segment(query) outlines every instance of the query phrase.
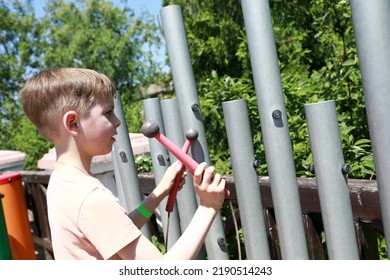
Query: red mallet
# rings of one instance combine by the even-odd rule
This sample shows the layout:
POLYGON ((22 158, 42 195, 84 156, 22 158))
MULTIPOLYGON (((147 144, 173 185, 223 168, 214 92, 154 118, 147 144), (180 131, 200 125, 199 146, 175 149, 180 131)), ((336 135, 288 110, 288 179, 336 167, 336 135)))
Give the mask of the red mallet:
MULTIPOLYGON (((171 190, 167 201, 166 210, 168 212, 172 212, 176 198, 178 190, 179 190, 180 183, 182 180, 183 174, 185 170, 185 167, 180 161, 179 164, 181 168, 177 175, 175 179, 174 184, 171 190)), ((198 132, 194 129, 190 129, 186 134, 186 140, 183 146, 182 151, 187 154, 187 153, 192 142, 196 140, 198 136, 198 132)))
POLYGON ((154 122, 150 121, 146 121, 142 126, 142 132, 146 137, 150 138, 154 138, 157 140, 168 150, 180 161, 181 161, 184 166, 193 174, 195 171, 198 165, 199 164, 179 148, 160 132, 159 125, 154 122))
MULTIPOLYGON (((168 150, 193 174, 198 166, 199 164, 179 148, 166 137, 159 131, 159 127, 157 123, 150 121, 146 121, 142 126, 142 132, 146 137, 150 138, 154 138, 157 140, 168 150)), ((225 198, 229 198, 229 191, 225 188, 225 198)))

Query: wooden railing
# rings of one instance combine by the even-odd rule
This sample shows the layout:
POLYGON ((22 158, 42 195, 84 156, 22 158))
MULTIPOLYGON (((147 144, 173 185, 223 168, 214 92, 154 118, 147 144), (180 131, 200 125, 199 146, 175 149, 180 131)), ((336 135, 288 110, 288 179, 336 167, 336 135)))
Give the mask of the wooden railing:
MULTIPOLYGON (((376 181, 372 180, 359 180, 349 179, 348 183, 355 227, 357 236, 360 259, 379 259, 377 237, 383 235, 382 220, 376 181)), ((23 172, 22 175, 28 207, 33 213, 34 219, 33 230, 34 243, 41 252, 41 259, 53 259, 46 205, 46 189, 51 175, 43 172, 23 172)), ((297 178, 305 230, 310 259, 327 259, 326 247, 324 238, 320 204, 315 179, 311 178, 297 178)), ((259 177, 259 184, 267 229, 270 250, 272 259, 281 259, 280 247, 278 237, 278 229, 273 211, 270 182, 268 177, 259 177)), ((231 191, 230 199, 234 207, 234 211, 224 211, 226 218, 224 225, 229 251, 238 249, 235 244, 235 233, 234 220, 240 225, 240 218, 233 176, 225 175, 224 177, 227 183, 227 188, 231 191)), ((155 186, 154 174, 149 173, 141 173, 139 179, 142 193, 148 195, 155 186)), ((158 234, 156 221, 152 219, 149 225, 153 233, 158 234)), ((242 249, 245 253, 245 244, 241 244, 242 249)), ((229 254, 235 255, 233 251, 229 254)), ((226 203, 226 207, 230 204, 226 203)))

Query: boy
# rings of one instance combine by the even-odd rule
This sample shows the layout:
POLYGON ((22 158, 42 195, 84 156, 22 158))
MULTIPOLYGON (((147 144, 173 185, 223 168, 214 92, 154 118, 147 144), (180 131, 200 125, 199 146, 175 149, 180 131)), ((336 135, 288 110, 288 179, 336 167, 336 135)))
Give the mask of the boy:
POLYGON ((145 224, 152 213, 173 186, 174 179, 180 168, 176 162, 170 166, 159 184, 137 209, 127 214, 113 194, 91 175, 90 170, 91 161, 94 156, 109 153, 115 140, 116 128, 121 124, 114 112, 114 103, 115 87, 105 75, 89 69, 69 68, 53 68, 41 72, 28 79, 20 91, 24 112, 45 138, 54 143, 57 156, 55 168, 51 176, 47 192, 48 210, 55 259, 195 259, 207 233, 224 200, 225 182, 219 174, 214 174, 214 168, 201 163, 193 174, 194 186, 200 202, 191 222, 179 241, 163 256, 148 239, 144 237, 139 229, 145 224))

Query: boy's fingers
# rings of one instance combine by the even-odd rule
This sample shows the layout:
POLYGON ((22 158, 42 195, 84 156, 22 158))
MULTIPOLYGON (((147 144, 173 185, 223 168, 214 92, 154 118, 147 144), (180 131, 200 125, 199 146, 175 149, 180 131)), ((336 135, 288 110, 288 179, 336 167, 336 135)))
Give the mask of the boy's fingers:
POLYGON ((229 190, 225 188, 225 199, 228 199, 230 195, 230 191, 229 190))
POLYGON ((203 162, 204 163, 200 163, 196 169, 194 173, 194 179, 199 183, 203 176, 204 171, 207 165, 207 164, 203 162))
POLYGON ((212 166, 208 167, 204 172, 203 179, 203 181, 208 183, 212 183, 213 178, 214 176, 214 172, 215 168, 212 166))
POLYGON ((220 183, 221 179, 221 175, 219 174, 213 174, 211 178, 211 183, 215 185, 218 185, 220 183))
POLYGON ((179 172, 181 168, 181 166, 180 161, 174 161, 176 162, 172 163, 171 167, 177 172, 179 172))

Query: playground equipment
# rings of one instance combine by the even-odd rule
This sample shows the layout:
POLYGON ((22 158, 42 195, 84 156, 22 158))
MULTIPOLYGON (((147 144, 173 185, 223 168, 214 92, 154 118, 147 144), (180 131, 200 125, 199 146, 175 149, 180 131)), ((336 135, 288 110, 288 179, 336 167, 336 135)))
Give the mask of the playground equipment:
POLYGON ((359 0, 351 0, 350 3, 359 59, 363 89, 365 99, 369 130, 372 144, 378 188, 383 219, 383 224, 387 248, 390 248, 390 203, 390 171, 390 123, 388 115, 388 109, 390 105, 390 81, 389 77, 390 73, 390 34, 389 30, 390 22, 390 2, 386 0, 369 1, 359 0))
POLYGON ((5 222, 3 208, 2 203, 2 199, 4 195, 0 193, 0 260, 11 260, 12 258, 8 236, 7 230, 5 222))
MULTIPOLYGON (((169 213, 173 211, 174 204, 176 199, 182 177, 185 170, 185 166, 180 162, 179 165, 180 163, 181 168, 175 179, 174 185, 170 192, 167 203, 166 207, 166 211, 169 213)), ((198 136, 198 132, 195 130, 189 130, 186 134, 186 140, 182 148, 182 152, 187 153, 189 150, 191 143, 196 140, 198 136)))
POLYGON ((177 157, 184 165, 184 166, 188 168, 191 173, 195 173, 194 172, 198 165, 198 163, 186 154, 185 151, 181 150, 173 143, 163 134, 161 133, 158 125, 154 122, 148 121, 150 122, 145 122, 142 127, 142 131, 145 136, 149 138, 154 138, 160 142, 165 147, 177 157))
MULTIPOLYGON (((243 12, 260 119, 272 195, 273 204, 277 227, 277 233, 282 259, 309 259, 306 238, 306 233, 312 223, 302 212, 293 157, 276 48, 273 32, 271 15, 268 0, 241 0, 243 12)), ((390 100, 389 93, 390 55, 389 51, 390 37, 388 30, 390 18, 390 2, 383 0, 368 3, 363 0, 351 0, 352 15, 355 29, 359 56, 361 60, 362 77, 367 106, 367 111, 380 193, 385 237, 389 235, 389 206, 386 202, 390 200, 388 184, 389 154, 388 149, 390 125, 387 115, 390 100)), ((351 213, 351 204, 346 184, 348 169, 340 156, 339 145, 334 145, 339 151, 333 170, 329 169, 327 164, 323 164, 324 153, 318 153, 323 145, 316 142, 329 136, 328 143, 340 143, 339 135, 333 131, 338 128, 337 120, 333 114, 326 113, 322 118, 326 119, 326 129, 319 129, 312 112, 326 110, 326 103, 320 104, 307 104, 307 117, 312 119, 310 126, 310 137, 314 160, 323 217, 329 255, 330 259, 356 259, 358 255, 353 227, 354 222, 351 213), (344 219, 335 225, 332 203, 343 200, 343 206, 336 209, 342 211, 344 219), (335 191, 327 189, 329 183, 320 175, 331 173, 330 177, 335 177, 340 188, 335 191), (343 234, 334 230, 341 226, 346 229, 343 234), (323 135, 331 126, 333 130, 332 135, 323 135), (349 240, 340 245, 341 240, 346 240, 346 236, 350 236, 349 240)), ((168 52, 180 115, 182 121, 180 129, 186 129, 190 127, 199 128, 199 146, 191 156, 196 162, 209 161, 202 120, 201 110, 196 94, 196 87, 192 70, 180 6, 172 5, 162 8, 160 13, 168 52)), ((214 234, 219 234, 219 219, 216 219, 216 227, 211 232, 211 242, 206 245, 210 259, 223 259, 227 256, 213 243, 216 239, 214 234)), ((180 155, 176 148, 170 151, 191 170, 195 165, 192 160, 180 155)), ((230 131, 228 137, 232 158, 240 158, 234 147, 236 140, 230 131)), ((227 130, 240 126, 242 122, 234 118, 227 119, 227 130)), ((246 247, 251 248, 255 246, 248 232, 245 241, 246 247)), ((242 161, 253 162, 252 151, 249 150, 242 161)), ((248 256, 255 259, 268 258, 268 254, 256 255, 252 252, 248 256)), ((252 213, 244 210, 247 203, 239 203, 240 215, 248 215, 240 212, 252 213)), ((248 180, 236 180, 243 186, 248 180)), ((260 229, 263 222, 260 218, 257 222, 260 229)), ((236 196, 252 195, 242 192, 236 196)), ((160 134, 156 134, 163 141, 167 141, 160 134)), ((235 171, 235 178, 243 177, 235 171)), ((386 245, 389 249, 389 237, 386 245)), ((245 138, 250 136, 240 135, 245 138)), ((246 217, 241 218, 244 222, 246 217)))
MULTIPOLYGON (((190 145, 191 141, 195 140, 199 134, 194 130, 190 130, 186 135, 187 141, 184 145, 182 150, 179 148, 159 131, 159 126, 155 123, 150 121, 144 123, 142 127, 142 131, 145 136, 150 138, 154 138, 160 142, 164 147, 177 157, 186 168, 193 174, 198 165, 198 163, 186 154, 190 145)), ((170 198, 167 205, 167 211, 171 212, 172 206, 168 204, 175 200, 173 200, 170 198)), ((175 191, 170 193, 170 196, 175 196, 177 192, 177 186, 175 191)), ((226 195, 227 198, 227 192, 226 195)))
POLYGON ((0 175, 0 192, 4 194, 3 200, 2 198, 5 222, 7 230, 13 259, 18 260, 32 260, 36 259, 31 229, 28 217, 27 207, 20 173, 12 173, 0 175))

